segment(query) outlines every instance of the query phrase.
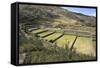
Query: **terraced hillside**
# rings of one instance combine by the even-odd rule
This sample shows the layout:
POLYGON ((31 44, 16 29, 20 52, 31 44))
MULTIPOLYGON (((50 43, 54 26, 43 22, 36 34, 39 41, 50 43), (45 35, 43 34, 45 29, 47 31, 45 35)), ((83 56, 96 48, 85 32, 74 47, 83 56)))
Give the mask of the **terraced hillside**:
POLYGON ((80 13, 72 12, 68 10, 63 8, 64 7, 50 6, 49 6, 31 5, 20 5, 19 8, 19 62, 20 64, 37 63, 54 62, 70 61, 91 60, 96 60, 96 17, 92 16, 88 16, 80 13))
MULTIPOLYGON (((76 35, 69 35, 65 33, 64 34, 62 32, 57 32, 56 30, 54 34, 53 31, 49 31, 50 30, 46 31, 46 32, 40 33, 38 34, 40 36, 41 39, 41 36, 45 36, 43 39, 52 43, 54 43, 57 44, 58 47, 66 48, 65 47, 67 45, 68 48, 70 49, 72 47, 72 45, 75 39, 76 35), (53 42, 51 42, 51 39, 53 42), (51 34, 52 32, 53 34, 51 34), (48 35, 47 35, 48 34, 48 35), (45 35, 46 35, 46 36, 45 35), (61 36, 62 35, 62 36, 61 36), (56 39, 56 40, 55 40, 56 39)), ((94 46, 93 43, 92 43, 93 41, 92 41, 92 37, 90 36, 90 37, 80 36, 76 39, 76 42, 74 43, 74 45, 73 45, 74 47, 73 47, 73 50, 74 48, 76 49, 76 52, 79 52, 87 55, 92 55, 92 56, 95 56, 95 48, 93 47, 94 46)), ((38 33, 38 31, 41 31, 42 30, 43 31, 43 29, 34 30, 32 32, 33 33, 37 31, 37 33, 38 33)))
POLYGON ((30 5, 20 5, 19 11, 20 15, 20 24, 24 24, 24 26, 28 27, 26 26, 33 27, 37 27, 35 28, 39 27, 43 28, 44 27, 49 28, 47 27, 53 28, 51 27, 60 28, 69 29, 67 28, 73 29, 73 28, 77 30, 79 30, 79 29, 83 31, 83 30, 85 31, 89 30, 88 31, 96 32, 93 30, 95 30, 96 22, 96 18, 93 16, 89 16, 79 13, 72 12, 68 10, 61 7, 53 6, 46 6, 30 5))

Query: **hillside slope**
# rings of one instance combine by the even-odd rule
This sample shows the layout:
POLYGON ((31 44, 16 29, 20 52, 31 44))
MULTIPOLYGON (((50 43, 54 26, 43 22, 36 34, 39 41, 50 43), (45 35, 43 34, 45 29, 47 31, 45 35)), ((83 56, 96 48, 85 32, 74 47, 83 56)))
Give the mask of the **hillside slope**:
POLYGON ((20 16, 19 18, 20 24, 31 25, 29 26, 36 27, 48 27, 53 28, 51 27, 61 28, 65 28, 63 29, 68 28, 79 28, 77 29, 81 28, 84 29, 84 25, 86 27, 89 27, 91 31, 92 29, 94 30, 96 23, 96 18, 94 16, 90 16, 84 15, 80 13, 78 13, 72 12, 68 10, 61 7, 53 6, 47 6, 31 5, 20 5, 19 12, 19 16, 20 16))

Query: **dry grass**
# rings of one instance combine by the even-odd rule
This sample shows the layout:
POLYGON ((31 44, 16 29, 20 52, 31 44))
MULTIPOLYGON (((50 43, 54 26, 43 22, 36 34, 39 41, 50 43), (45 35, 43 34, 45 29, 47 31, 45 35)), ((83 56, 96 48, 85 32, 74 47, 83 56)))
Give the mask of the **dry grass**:
POLYGON ((79 38, 77 39, 75 44, 74 45, 75 50, 76 48, 76 52, 88 55, 95 56, 95 52, 96 54, 95 49, 93 43, 92 38, 81 37, 77 37, 79 38))

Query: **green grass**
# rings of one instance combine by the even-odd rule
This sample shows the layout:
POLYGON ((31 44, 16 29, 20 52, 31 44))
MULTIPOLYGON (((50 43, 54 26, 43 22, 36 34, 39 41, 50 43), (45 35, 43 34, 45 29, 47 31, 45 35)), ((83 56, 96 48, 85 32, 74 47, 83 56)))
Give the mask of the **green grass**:
POLYGON ((52 33, 52 31, 49 31, 45 32, 38 34, 41 38, 42 37, 51 33, 52 33))
POLYGON ((48 40, 53 40, 61 35, 63 33, 55 33, 51 35, 44 38, 44 39, 50 41, 48 40))
POLYGON ((43 29, 39 29, 37 30, 33 30, 32 33, 37 33, 45 30, 43 29))
POLYGON ((66 43, 67 44, 69 48, 70 48, 70 47, 72 44, 75 38, 75 36, 71 35, 65 35, 63 36, 59 39, 56 41, 56 44, 60 47, 65 47, 66 43))

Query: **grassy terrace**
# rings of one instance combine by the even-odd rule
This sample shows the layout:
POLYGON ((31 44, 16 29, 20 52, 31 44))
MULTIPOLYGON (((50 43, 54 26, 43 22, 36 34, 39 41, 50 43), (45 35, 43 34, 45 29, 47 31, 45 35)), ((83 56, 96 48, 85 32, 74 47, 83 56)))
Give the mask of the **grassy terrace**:
POLYGON ((39 29, 37 30, 33 30, 32 33, 36 33, 41 32, 46 30, 42 29, 39 29))
POLYGON ((63 34, 61 33, 55 33, 51 35, 44 38, 46 40, 51 41, 49 40, 54 40, 55 39, 61 35, 63 34))
POLYGON ((75 48, 77 52, 85 54, 89 54, 94 56, 95 54, 95 47, 94 49, 93 45, 92 41, 93 43, 92 38, 82 37, 78 37, 78 38, 75 43, 74 45, 74 49, 75 48))
POLYGON ((46 31, 48 32, 44 32, 37 35, 41 37, 42 37, 47 35, 53 32, 51 31, 46 31))
MULTIPOLYGON (((46 31, 46 32, 40 33, 38 34, 38 36, 43 37, 43 36, 46 36, 46 37, 43 38, 44 40, 50 41, 50 40, 55 40, 54 42, 57 46, 64 48, 66 47, 66 44, 68 46, 69 49, 72 46, 72 44, 75 39, 76 35, 70 35, 65 33, 64 35, 61 34, 63 33, 63 31, 60 32, 57 32, 57 31, 54 33, 53 34, 50 34, 50 33, 52 33, 53 31, 51 30, 51 31, 46 31), (60 38, 57 37, 61 36, 60 38), (50 35, 48 35, 49 33, 50 35), (55 40, 56 38, 57 40, 55 40), (47 35, 47 36, 46 35, 47 35), (62 35, 62 36, 61 35, 62 35), (58 39, 57 38, 58 38, 58 39)), ((83 54, 91 54, 91 55, 95 55, 95 49, 94 46, 93 46, 94 44, 93 44, 92 38, 88 36, 88 37, 87 36, 85 37, 85 35, 84 36, 80 36, 77 38, 76 42, 75 41, 74 48, 78 52, 83 54)), ((44 29, 38 29, 38 30, 34 30, 34 31, 32 31, 32 33, 38 33, 38 32, 44 31, 44 29)))
POLYGON ((63 61, 67 61, 82 60, 88 60, 95 59, 96 55, 95 48, 96 48, 95 41, 95 39, 93 43, 93 39, 91 37, 79 36, 77 37, 76 41, 75 41, 76 36, 75 34, 74 36, 74 32, 72 35, 64 33, 64 31, 55 31, 52 35, 53 30, 49 30, 48 28, 48 31, 44 31, 47 29, 36 29, 38 30, 34 30, 28 35, 32 35, 31 37, 33 38, 28 39, 25 37, 24 37, 20 40, 24 42, 19 43, 21 44, 20 48, 20 52, 21 54, 20 59, 24 58, 22 57, 22 56, 24 53, 28 55, 28 58, 25 58, 24 57, 25 62, 23 61, 22 63, 35 63, 50 62, 63 61), (53 43, 55 44, 49 43, 54 40, 55 40, 53 43), (72 43, 73 44, 73 47, 71 51, 70 47, 72 47, 72 43), (74 44, 73 43, 74 41, 76 42, 74 44), (40 37, 43 39, 38 38, 40 37), (44 36, 46 37, 41 37, 44 36), (24 38, 26 39, 23 39, 24 38))
POLYGON ((56 41, 56 44, 60 47, 65 47, 63 46, 68 45, 69 48, 72 44, 75 38, 75 36, 71 35, 65 35, 63 36, 59 39, 56 41))

